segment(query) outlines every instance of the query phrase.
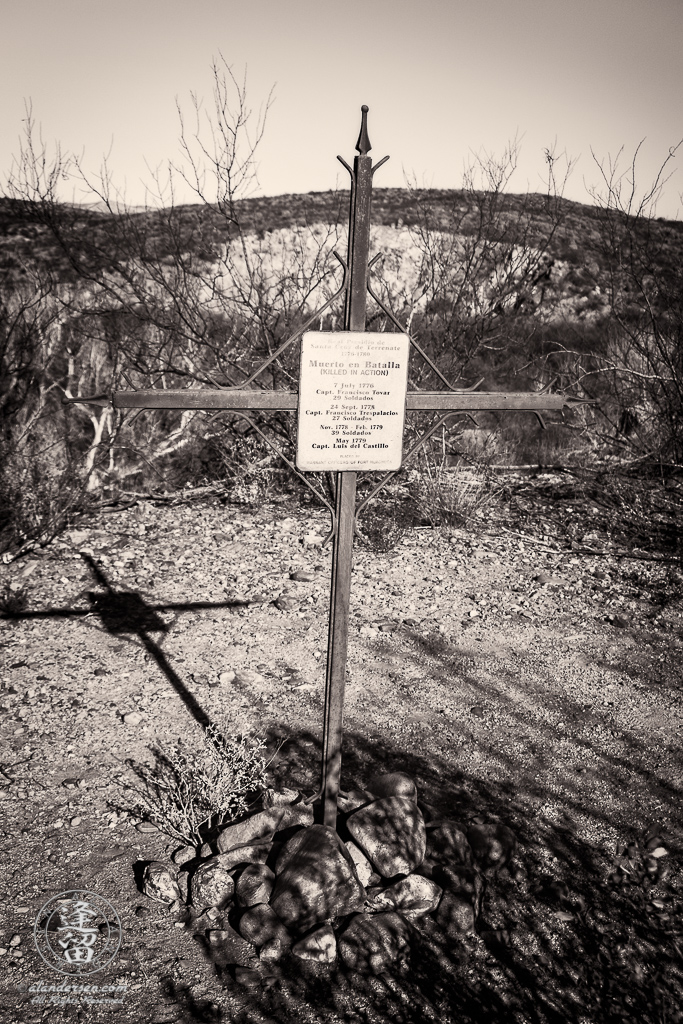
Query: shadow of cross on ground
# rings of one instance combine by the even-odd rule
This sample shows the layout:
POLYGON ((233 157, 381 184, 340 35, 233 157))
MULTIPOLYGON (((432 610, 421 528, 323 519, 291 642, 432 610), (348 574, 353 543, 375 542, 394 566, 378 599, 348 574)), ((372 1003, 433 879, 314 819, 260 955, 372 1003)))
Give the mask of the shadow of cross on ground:
POLYGON ((105 630, 114 637, 125 639, 135 637, 171 684, 196 722, 205 728, 211 723, 211 719, 175 670, 160 645, 150 634, 168 634, 169 626, 163 619, 160 613, 239 607, 245 603, 238 600, 218 602, 201 601, 157 604, 149 604, 138 591, 126 590, 116 590, 105 573, 92 557, 82 552, 81 556, 103 592, 85 591, 90 608, 52 608, 6 613, 0 617, 14 621, 53 618, 77 618, 97 614, 105 630))
POLYGON ((170 682, 195 720, 203 727, 210 725, 210 718, 174 669, 159 644, 154 641, 150 634, 154 632, 168 633, 168 627, 157 612, 180 606, 149 606, 139 593, 130 591, 118 592, 114 589, 103 571, 89 555, 80 555, 89 567, 98 584, 104 589, 104 593, 97 594, 87 593, 93 612, 98 614, 106 630, 113 635, 132 634, 139 639, 147 652, 170 682))

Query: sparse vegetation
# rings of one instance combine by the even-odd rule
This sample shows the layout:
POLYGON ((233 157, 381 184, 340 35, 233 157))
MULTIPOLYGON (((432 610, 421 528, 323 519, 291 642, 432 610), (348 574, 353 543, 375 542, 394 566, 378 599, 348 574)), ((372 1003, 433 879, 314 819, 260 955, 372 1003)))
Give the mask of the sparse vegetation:
MULTIPOLYGON (((159 203, 144 210, 127 208, 110 179, 89 181, 75 158, 43 147, 29 110, 24 143, 0 206, 0 550, 14 555, 32 543, 46 543, 80 512, 98 501, 227 479, 232 499, 256 503, 267 493, 300 487, 287 469, 282 472, 255 429, 291 452, 295 420, 286 414, 214 417, 201 411, 132 412, 61 402, 139 387, 210 387, 240 384, 334 294, 340 279, 332 249, 344 247, 347 196, 332 192, 269 199, 253 197, 255 154, 265 120, 253 125, 244 87, 220 64, 214 68, 214 115, 203 121, 196 106, 180 119, 182 160, 153 184, 159 203), (63 203, 56 197, 64 176, 93 199, 91 206, 63 203), (179 176, 193 186, 197 203, 175 206, 172 181, 179 176)), ((443 375, 464 385, 484 378, 483 389, 522 390, 552 385, 596 401, 565 419, 549 417, 546 435, 528 418, 477 414, 477 429, 504 438, 503 462, 601 467, 617 458, 636 465, 640 472, 677 472, 683 463, 683 414, 681 318, 683 226, 654 217, 658 182, 640 204, 624 191, 615 168, 604 172, 604 188, 592 207, 566 201, 561 190, 572 163, 549 152, 546 194, 509 195, 506 189, 517 158, 516 142, 498 159, 486 155, 476 158, 460 190, 376 189, 373 200, 374 244, 385 258, 371 273, 373 287, 394 317, 369 304, 368 330, 383 331, 406 325, 443 375)), ((252 386, 295 389, 298 373, 296 344, 272 361, 252 386)), ((444 383, 416 354, 411 365, 412 386, 432 388, 444 383)), ((332 330, 340 324, 343 300, 338 296, 313 325, 332 330)), ((435 480, 427 475, 422 482, 422 501, 435 480)), ((449 439, 460 438, 462 424, 455 424, 449 439)), ((431 443, 430 458, 438 459, 438 442, 431 443)))
POLYGON ((156 825, 160 832, 186 844, 200 845, 213 830, 244 814, 267 785, 267 762, 264 740, 248 733, 232 735, 226 725, 219 729, 214 723, 202 730, 198 741, 183 742, 180 738, 175 745, 160 745, 152 751, 156 762, 152 765, 131 765, 141 785, 129 792, 132 802, 130 810, 156 825))

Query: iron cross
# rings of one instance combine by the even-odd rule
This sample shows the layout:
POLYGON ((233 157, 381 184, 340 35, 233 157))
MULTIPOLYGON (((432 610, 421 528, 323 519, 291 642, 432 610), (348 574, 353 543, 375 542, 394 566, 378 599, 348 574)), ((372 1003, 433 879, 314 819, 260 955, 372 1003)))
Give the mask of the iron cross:
MULTIPOLYGON (((268 444, 273 444, 250 418, 249 413, 256 410, 297 412, 299 392, 282 390, 259 390, 250 386, 256 378, 302 335, 343 292, 345 299, 344 332, 364 332, 366 324, 366 298, 369 293, 402 334, 407 331, 373 291, 368 279, 373 260, 369 262, 370 220, 373 174, 389 157, 372 166, 367 126, 368 107, 364 105, 353 168, 339 157, 351 176, 351 193, 347 261, 335 253, 345 272, 341 288, 291 337, 239 386, 210 389, 116 391, 110 399, 116 409, 229 410, 247 420, 268 444)), ((385 475, 360 505, 356 507, 357 472, 343 471, 335 473, 335 508, 322 497, 332 516, 333 547, 325 696, 321 787, 317 795, 322 801, 324 823, 336 828, 338 792, 340 783, 343 713, 346 672, 354 530, 357 514, 395 473, 385 475)), ((453 388, 412 336, 409 344, 424 358, 447 389, 435 392, 406 391, 405 412, 437 411, 443 415, 402 459, 407 460, 451 415, 485 410, 531 412, 559 410, 578 401, 568 396, 546 392, 516 393, 487 393, 453 388)), ((289 459, 276 449, 295 472, 299 472, 289 459)), ((303 479, 320 499, 319 492, 303 479)))

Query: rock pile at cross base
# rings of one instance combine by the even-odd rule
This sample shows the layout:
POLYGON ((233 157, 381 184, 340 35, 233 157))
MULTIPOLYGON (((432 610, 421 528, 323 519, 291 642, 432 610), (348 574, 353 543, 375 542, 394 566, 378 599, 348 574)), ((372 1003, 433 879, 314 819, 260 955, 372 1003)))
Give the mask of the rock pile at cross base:
POLYGON ((510 862, 516 850, 515 836, 506 825, 474 823, 465 827, 450 819, 434 817, 419 803, 416 785, 407 774, 376 775, 366 789, 340 796, 338 830, 314 822, 314 810, 291 791, 268 792, 268 806, 241 822, 222 828, 214 845, 176 850, 173 864, 150 862, 144 871, 143 890, 146 895, 185 913, 187 922, 218 964, 235 966, 238 980, 257 982, 265 967, 288 956, 331 965, 338 957, 348 969, 378 974, 408 953, 413 930, 428 924, 428 919, 452 941, 475 930, 486 879, 510 862))

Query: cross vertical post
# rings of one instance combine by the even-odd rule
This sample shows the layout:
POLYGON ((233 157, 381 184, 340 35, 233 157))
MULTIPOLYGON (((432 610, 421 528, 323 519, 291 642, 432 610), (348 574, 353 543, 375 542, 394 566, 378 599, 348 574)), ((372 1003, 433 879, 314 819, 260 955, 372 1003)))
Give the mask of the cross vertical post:
MULTIPOLYGON (((341 750, 348 639, 348 628, 355 520, 356 472, 338 472, 336 476, 336 529, 333 543, 331 588, 323 735, 322 778, 323 823, 336 828, 337 805, 341 768, 341 750)), ((365 331, 373 161, 368 154, 371 147, 367 131, 367 106, 363 104, 361 129, 352 174, 348 245, 349 283, 346 300, 344 326, 345 331, 365 331)))

